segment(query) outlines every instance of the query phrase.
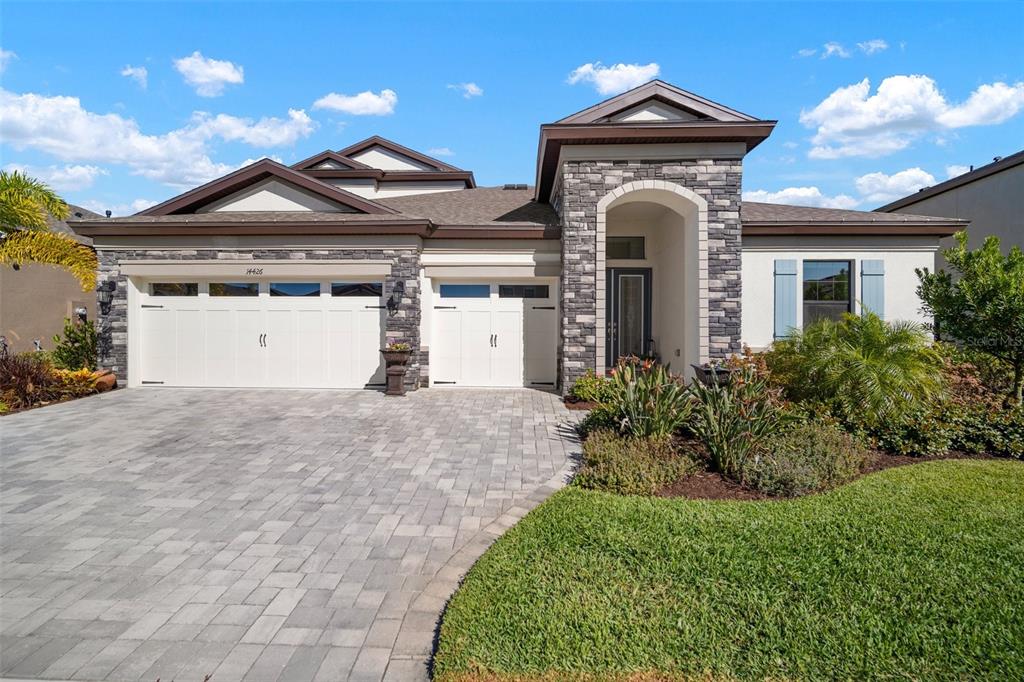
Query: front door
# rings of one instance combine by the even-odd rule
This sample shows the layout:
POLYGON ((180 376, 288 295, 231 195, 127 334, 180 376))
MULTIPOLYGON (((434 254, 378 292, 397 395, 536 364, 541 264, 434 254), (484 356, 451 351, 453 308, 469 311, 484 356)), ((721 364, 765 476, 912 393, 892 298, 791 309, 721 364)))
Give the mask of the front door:
POLYGON ((613 367, 619 357, 634 355, 643 356, 651 352, 651 306, 652 274, 650 268, 608 268, 607 274, 606 294, 607 298, 606 315, 606 366, 613 367))

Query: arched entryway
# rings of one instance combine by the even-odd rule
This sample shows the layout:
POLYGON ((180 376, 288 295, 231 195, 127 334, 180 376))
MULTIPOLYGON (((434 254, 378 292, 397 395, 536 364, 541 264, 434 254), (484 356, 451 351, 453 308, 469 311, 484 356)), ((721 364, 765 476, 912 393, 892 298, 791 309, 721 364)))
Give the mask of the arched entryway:
POLYGON ((709 354, 707 203, 703 197, 680 185, 662 180, 645 180, 624 184, 610 192, 597 203, 596 316, 597 345, 596 370, 601 373, 618 356, 632 354, 653 354, 678 372, 691 373, 690 364, 707 362, 709 354))

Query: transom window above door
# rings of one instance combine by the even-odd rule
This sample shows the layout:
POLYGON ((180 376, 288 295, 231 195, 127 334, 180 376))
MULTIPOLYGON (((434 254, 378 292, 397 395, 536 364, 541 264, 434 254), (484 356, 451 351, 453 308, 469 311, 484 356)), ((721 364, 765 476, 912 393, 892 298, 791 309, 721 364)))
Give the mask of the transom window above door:
POLYGON ((271 296, 320 296, 320 282, 287 282, 285 283, 270 283, 269 290, 271 296))
POLYGON ((259 285, 255 282, 237 282, 233 283, 211 282, 209 285, 209 296, 228 296, 232 297, 243 296, 258 296, 259 290, 259 285))
POLYGON ((805 327, 821 319, 840 320, 843 314, 852 312, 851 261, 803 261, 803 323, 805 327))
POLYGON ((641 260, 645 259, 645 238, 642 236, 616 236, 607 238, 606 247, 606 259, 611 260, 641 260))
POLYGON ((520 285, 507 285, 503 284, 499 286, 499 298, 534 298, 545 299, 550 297, 550 289, 549 285, 538 285, 534 284, 520 285))

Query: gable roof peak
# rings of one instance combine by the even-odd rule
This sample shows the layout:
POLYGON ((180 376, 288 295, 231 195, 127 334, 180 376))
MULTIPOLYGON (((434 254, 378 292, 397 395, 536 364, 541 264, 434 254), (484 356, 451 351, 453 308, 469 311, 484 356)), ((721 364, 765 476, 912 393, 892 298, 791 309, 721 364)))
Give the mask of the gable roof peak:
POLYGON ((446 171, 463 172, 463 169, 451 165, 385 138, 378 135, 374 135, 337 151, 339 155, 349 158, 374 147, 381 147, 395 154, 403 156, 440 171, 446 171))
POLYGON ((654 79, 557 121, 556 124, 577 124, 616 123, 612 119, 615 115, 653 100, 687 112, 701 119, 725 122, 746 122, 760 120, 754 117, 690 92, 659 79, 654 79))

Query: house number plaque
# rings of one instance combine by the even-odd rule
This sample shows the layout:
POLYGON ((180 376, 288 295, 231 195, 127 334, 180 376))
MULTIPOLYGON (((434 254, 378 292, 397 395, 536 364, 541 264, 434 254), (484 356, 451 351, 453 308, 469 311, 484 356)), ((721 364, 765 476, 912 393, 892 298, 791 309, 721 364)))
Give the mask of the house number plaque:
POLYGON ((246 270, 246 275, 262 275, 263 273, 263 268, 250 268, 246 270))

